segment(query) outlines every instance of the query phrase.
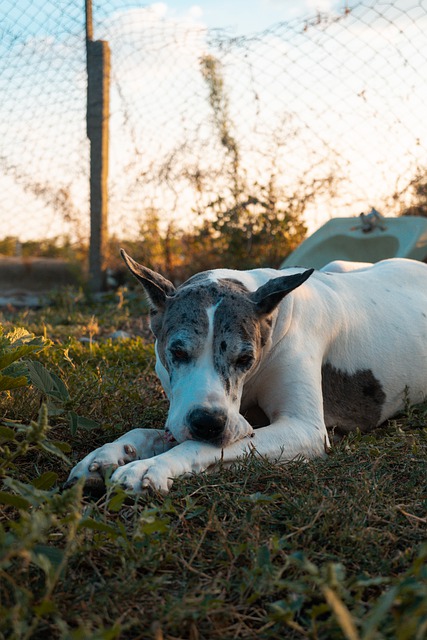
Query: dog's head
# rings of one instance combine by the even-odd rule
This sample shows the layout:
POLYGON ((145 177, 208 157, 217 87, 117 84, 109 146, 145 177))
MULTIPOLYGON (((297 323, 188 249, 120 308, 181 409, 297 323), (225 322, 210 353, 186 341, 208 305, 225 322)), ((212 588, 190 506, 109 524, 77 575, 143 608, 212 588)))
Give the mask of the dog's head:
POLYGON ((218 277, 215 272, 199 273, 177 288, 160 274, 138 264, 122 250, 122 256, 129 269, 144 287, 151 307, 151 328, 156 338, 156 370, 170 401, 170 406, 166 428, 178 442, 195 439, 225 446, 251 433, 253 429, 239 412, 244 383, 257 369, 271 334, 273 314, 281 300, 311 276, 312 269, 299 274, 277 277, 251 292, 238 280, 218 277))

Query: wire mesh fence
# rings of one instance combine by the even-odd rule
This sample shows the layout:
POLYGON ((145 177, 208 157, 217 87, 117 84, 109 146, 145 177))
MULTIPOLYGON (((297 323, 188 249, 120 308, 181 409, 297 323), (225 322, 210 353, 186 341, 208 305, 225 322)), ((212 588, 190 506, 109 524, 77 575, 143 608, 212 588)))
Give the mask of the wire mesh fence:
MULTIPOLYGON (((162 4, 149 6, 125 0, 96 0, 93 4, 94 38, 108 40, 111 51, 109 210, 108 227, 111 236, 136 239, 146 219, 154 216, 163 224, 186 225, 207 215, 213 204, 232 199, 238 187, 249 197, 274 190, 286 207, 304 202, 303 210, 310 230, 336 215, 352 215, 373 206, 387 216, 399 213, 411 200, 410 184, 427 170, 427 127, 425 111, 427 92, 427 0, 364 0, 342 6, 334 13, 290 21, 244 37, 235 37, 224 31, 206 29, 197 17, 171 18, 162 4), (240 184, 236 186, 237 166, 240 184)), ((84 2, 75 0, 0 1, 0 253, 19 252, 23 242, 35 247, 55 238, 64 246, 89 243, 89 153, 86 135, 86 76, 84 2)))
POLYGON ((76 234, 86 236, 88 188, 88 147, 85 136, 85 93, 86 89, 84 35, 82 28, 82 7, 75 2, 27 2, 15 3, 1 0, 0 40, 0 161, 1 235, 3 239, 9 236, 24 241, 66 236, 77 240, 76 234))

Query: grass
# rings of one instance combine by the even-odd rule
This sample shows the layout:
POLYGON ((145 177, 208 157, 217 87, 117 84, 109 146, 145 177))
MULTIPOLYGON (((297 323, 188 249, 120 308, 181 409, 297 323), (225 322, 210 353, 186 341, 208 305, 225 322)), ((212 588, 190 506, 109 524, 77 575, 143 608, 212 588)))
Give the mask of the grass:
POLYGON ((281 639, 421 639, 427 637, 427 405, 412 408, 371 435, 353 434, 334 447, 326 460, 307 463, 296 462, 279 467, 252 455, 234 467, 176 481, 168 497, 147 493, 135 499, 111 490, 96 502, 83 497, 80 484, 62 493, 58 491, 72 464, 95 447, 136 426, 163 426, 167 404, 154 372, 154 350, 148 338, 145 306, 127 294, 93 305, 68 290, 50 309, 23 312, 5 311, 0 321, 6 330, 18 325, 52 340, 54 345, 33 357, 65 382, 69 395, 60 413, 47 417, 43 394, 33 385, 0 394, 3 427, 0 431, 0 466, 4 481, 0 499, 0 638, 205 640, 241 638, 281 639), (116 342, 107 337, 116 329, 128 330, 133 339, 116 342), (69 413, 84 418, 73 436, 70 429, 69 413))

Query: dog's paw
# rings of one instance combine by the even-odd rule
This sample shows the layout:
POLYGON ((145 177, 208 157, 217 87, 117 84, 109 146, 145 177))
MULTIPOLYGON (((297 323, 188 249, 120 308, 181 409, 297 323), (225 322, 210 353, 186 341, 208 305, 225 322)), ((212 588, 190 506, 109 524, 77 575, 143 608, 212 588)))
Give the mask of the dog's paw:
POLYGON ((135 460, 137 456, 137 451, 135 446, 124 441, 118 441, 106 444, 90 453, 72 469, 66 482, 64 488, 70 487, 81 478, 85 477, 85 491, 92 494, 99 494, 105 492, 105 479, 108 474, 117 469, 135 460))
POLYGON ((139 493, 147 488, 151 488, 162 493, 167 493, 172 486, 174 474, 168 463, 160 456, 156 456, 151 458, 143 460, 137 460, 117 469, 112 475, 111 480, 114 484, 119 484, 127 491, 135 493, 139 493))

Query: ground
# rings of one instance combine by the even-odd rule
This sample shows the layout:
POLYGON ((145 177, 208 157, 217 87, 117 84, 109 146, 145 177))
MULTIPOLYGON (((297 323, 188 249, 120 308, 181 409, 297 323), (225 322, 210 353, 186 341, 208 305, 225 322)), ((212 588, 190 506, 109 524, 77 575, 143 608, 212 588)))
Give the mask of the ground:
POLYGON ((136 499, 110 490, 97 500, 83 497, 81 485, 61 493, 60 488, 72 465, 87 452, 134 426, 163 427, 168 403, 154 374, 154 354, 147 323, 147 309, 138 296, 122 291, 96 303, 68 288, 47 308, 36 311, 3 309, 1 321, 5 329, 18 325, 51 339, 54 344, 33 358, 65 383, 68 396, 58 401, 49 400, 50 416, 44 416, 46 395, 33 385, 1 394, 2 425, 0 429, 0 471, 4 479, 0 500, 0 638, 200 639, 259 638, 379 639, 383 638, 414 639, 427 637, 427 404, 408 411, 370 435, 353 434, 334 446, 325 461, 295 462, 280 467, 252 456, 233 468, 176 481, 168 497, 149 492, 136 499), (117 329, 129 333, 131 338, 115 342, 108 337, 117 329))

